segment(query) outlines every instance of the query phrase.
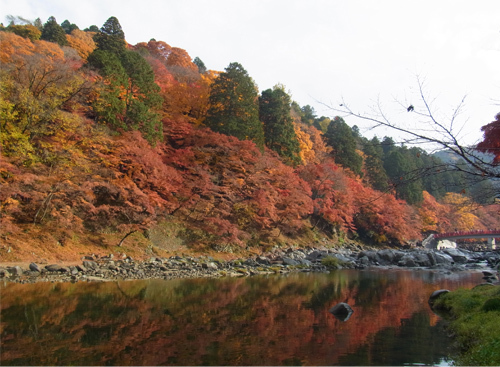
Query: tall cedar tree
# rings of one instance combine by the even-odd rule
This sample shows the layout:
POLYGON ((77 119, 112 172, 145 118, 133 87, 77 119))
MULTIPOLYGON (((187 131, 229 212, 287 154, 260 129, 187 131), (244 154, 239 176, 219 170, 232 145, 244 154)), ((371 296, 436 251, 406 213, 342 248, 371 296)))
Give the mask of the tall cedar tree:
POLYGON ((363 159, 356 151, 357 145, 356 139, 350 127, 345 123, 343 119, 337 116, 329 125, 325 135, 327 142, 333 149, 332 154, 335 160, 335 162, 341 165, 345 168, 349 168, 350 170, 358 175, 361 175, 361 171, 363 159))
POLYGON ((383 192, 388 189, 388 177, 385 169, 383 165, 383 151, 380 142, 376 136, 370 141, 366 140, 363 145, 363 151, 366 157, 365 162, 366 179, 373 189, 378 190, 383 192))
POLYGON ((283 87, 275 86, 274 88, 263 91, 259 101, 259 116, 264 125, 265 144, 269 148, 277 152, 284 160, 287 163, 295 166, 301 163, 300 152, 300 146, 295 131, 292 118, 290 114, 290 110, 291 100, 289 95, 284 91, 283 87))
POLYGON ((51 16, 44 25, 40 39, 47 41, 57 43, 61 46, 67 45, 66 33, 62 27, 56 21, 55 17, 51 16))
POLYGON ((406 147, 396 148, 391 150, 390 150, 384 161, 384 167, 396 191, 396 198, 404 200, 410 205, 422 202, 423 198, 423 191, 421 179, 415 175, 417 169, 415 161, 412 158, 406 147))
POLYGON ((88 58, 89 66, 96 68, 106 80, 100 92, 100 96, 93 102, 93 107, 100 121, 125 130, 139 130, 149 142, 153 144, 157 141, 162 139, 163 134, 161 121, 157 110, 162 106, 162 99, 159 93, 161 88, 155 83, 154 72, 149 64, 139 53, 125 49, 124 34, 118 21, 115 17, 111 17, 103 26, 94 39, 98 47, 88 58))
POLYGON ((264 132, 262 124, 259 119, 258 96, 258 92, 254 82, 240 63, 231 63, 219 76, 212 85, 209 101, 210 105, 205 122, 206 125, 214 131, 227 135, 236 137, 241 140, 252 140, 262 151, 264 147, 264 132))
POLYGON ((122 53, 126 49, 125 36, 121 26, 117 18, 112 16, 104 23, 99 32, 94 35, 94 40, 97 46, 97 49, 104 51, 109 51, 116 54, 122 53))

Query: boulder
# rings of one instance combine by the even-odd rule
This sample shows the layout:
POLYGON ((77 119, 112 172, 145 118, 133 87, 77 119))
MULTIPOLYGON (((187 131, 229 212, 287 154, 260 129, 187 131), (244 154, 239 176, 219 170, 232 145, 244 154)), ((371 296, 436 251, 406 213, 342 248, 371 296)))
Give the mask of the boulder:
POLYGON ((259 256, 256 258, 256 262, 260 264, 266 265, 270 265, 271 263, 270 259, 264 256, 259 256))
POLYGON ((286 265, 292 266, 299 265, 299 262, 295 260, 288 257, 283 257, 283 264, 286 265))
POLYGON ((21 276, 23 273, 23 271, 21 267, 19 266, 16 266, 12 267, 8 267, 7 270, 9 273, 15 276, 21 276))
POLYGON ((312 262, 315 261, 320 260, 324 255, 321 251, 315 250, 314 250, 306 256, 306 260, 308 260, 312 262))
POLYGON ((405 267, 416 267, 417 265, 417 263, 415 261, 415 260, 412 255, 408 254, 407 254, 402 257, 402 259, 398 262, 398 266, 405 267))
POLYGON ((353 310, 347 303, 341 302, 343 303, 339 303, 331 308, 329 311, 332 314, 338 319, 345 322, 346 321, 350 318, 354 311, 353 310))
POLYGON ((432 265, 432 264, 429 258, 426 253, 420 253, 416 252, 418 253, 413 253, 413 258, 416 264, 419 266, 427 267, 432 265))
POLYGON ((442 251, 446 254, 447 254, 452 257, 453 261, 459 264, 463 264, 467 262, 469 259, 469 258, 466 254, 461 251, 457 249, 452 248, 448 248, 442 251))
POLYGON ((88 260, 84 260, 83 262, 83 266, 87 269, 95 270, 99 268, 98 264, 94 261, 88 260))
POLYGON ((47 271, 52 272, 57 272, 61 270, 62 266, 61 266, 57 264, 53 264, 49 265, 46 265, 45 268, 47 271))
POLYGON ((35 263, 30 263, 29 265, 29 269, 32 271, 41 272, 41 268, 35 263))
POLYGON ((435 301, 441 296, 446 293, 449 293, 450 291, 446 289, 441 289, 433 292, 430 296, 428 302, 431 307, 432 307, 435 301))
POLYGON ((454 262, 452 257, 450 255, 443 253, 437 252, 433 252, 428 254, 432 254, 433 256, 436 260, 437 264, 448 264, 448 265, 454 262))
POLYGON ((0 278, 7 277, 11 276, 10 275, 10 273, 6 270, 8 269, 0 268, 0 278))
POLYGON ((206 269, 210 269, 217 270, 218 268, 218 266, 213 262, 202 263, 202 268, 206 269))

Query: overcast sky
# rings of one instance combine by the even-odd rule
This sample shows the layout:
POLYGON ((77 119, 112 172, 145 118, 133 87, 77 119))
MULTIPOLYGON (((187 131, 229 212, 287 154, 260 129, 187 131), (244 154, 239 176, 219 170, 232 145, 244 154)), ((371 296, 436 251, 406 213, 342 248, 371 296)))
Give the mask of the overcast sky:
MULTIPOLYGON (((344 99, 355 111, 366 112, 379 100, 392 119, 405 118, 406 109, 397 103, 418 105, 417 75, 426 82, 426 96, 435 100, 433 106, 442 118, 449 116, 462 97, 467 95, 466 107, 461 116, 467 122, 462 136, 470 142, 481 139, 480 127, 492 121, 500 109, 500 0, 419 0, 415 1, 389 0, 200 0, 0 0, 0 14, 5 25, 7 15, 19 15, 29 19, 40 17, 44 24, 52 14, 60 24, 66 19, 83 29, 91 25, 101 26, 111 16, 117 16, 128 42, 133 44, 154 38, 186 50, 192 58, 198 56, 209 69, 222 71, 232 62, 240 62, 255 81, 261 91, 281 82, 301 106, 311 104, 319 116, 336 116, 323 104, 337 106, 344 99)), ((345 119, 350 125, 357 124, 365 136, 374 135, 363 122, 345 119)), ((382 137, 386 132, 375 130, 375 134, 382 137)))

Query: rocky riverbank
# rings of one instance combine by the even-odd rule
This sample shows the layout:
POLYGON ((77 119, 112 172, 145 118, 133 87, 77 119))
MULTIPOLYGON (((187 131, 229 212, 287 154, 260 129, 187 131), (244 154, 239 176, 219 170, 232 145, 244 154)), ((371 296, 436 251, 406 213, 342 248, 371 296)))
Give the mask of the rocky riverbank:
MULTIPOLYGON (((81 264, 65 266, 56 264, 43 265, 34 263, 29 264, 29 269, 18 266, 0 266, 0 276, 3 280, 24 283, 31 283, 41 281, 60 282, 129 280, 158 278, 163 279, 238 276, 295 272, 326 272, 336 269, 361 269, 373 267, 390 268, 417 268, 438 269, 452 272, 478 269, 483 270, 492 269, 497 270, 500 262, 500 251, 473 252, 459 249, 429 250, 420 249, 400 250, 390 249, 374 250, 290 248, 285 250, 277 249, 263 255, 250 258, 224 261, 205 256, 197 257, 188 257, 174 256, 167 258, 153 257, 145 261, 139 261, 123 256, 119 258, 112 255, 102 257, 96 256, 84 256, 81 264)), ((489 282, 498 282, 497 276, 494 270, 491 277, 485 280, 489 282)))

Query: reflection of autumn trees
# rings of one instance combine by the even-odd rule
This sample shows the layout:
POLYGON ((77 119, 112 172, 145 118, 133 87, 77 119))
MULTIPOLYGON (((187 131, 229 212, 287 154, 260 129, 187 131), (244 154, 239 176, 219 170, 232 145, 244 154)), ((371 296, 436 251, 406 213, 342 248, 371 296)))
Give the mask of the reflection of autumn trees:
MULTIPOLYGON (((328 275, 295 274, 287 277, 249 278, 214 280, 142 281, 136 282, 73 284, 66 283, 25 285, 9 284, 2 287, 2 362, 9 364, 111 364, 120 365, 135 364, 146 365, 183 364, 198 365, 202 363, 221 365, 247 364, 252 365, 280 365, 284 360, 295 357, 308 365, 337 364, 342 356, 349 355, 370 342, 382 331, 392 327, 396 332, 405 320, 410 320, 417 314, 425 314, 426 319, 434 323, 436 318, 427 307, 427 298, 436 286, 428 283, 432 276, 405 272, 396 276, 389 271, 376 277, 369 273, 357 272, 338 272, 328 275), (327 312, 330 307, 343 300, 352 305, 355 313, 347 323, 340 322, 327 312), (30 356, 26 357, 26 350, 31 350, 30 356)), ((460 283, 465 286, 473 279, 469 276, 460 283)), ((443 281, 441 286, 452 288, 456 286, 443 281)))

